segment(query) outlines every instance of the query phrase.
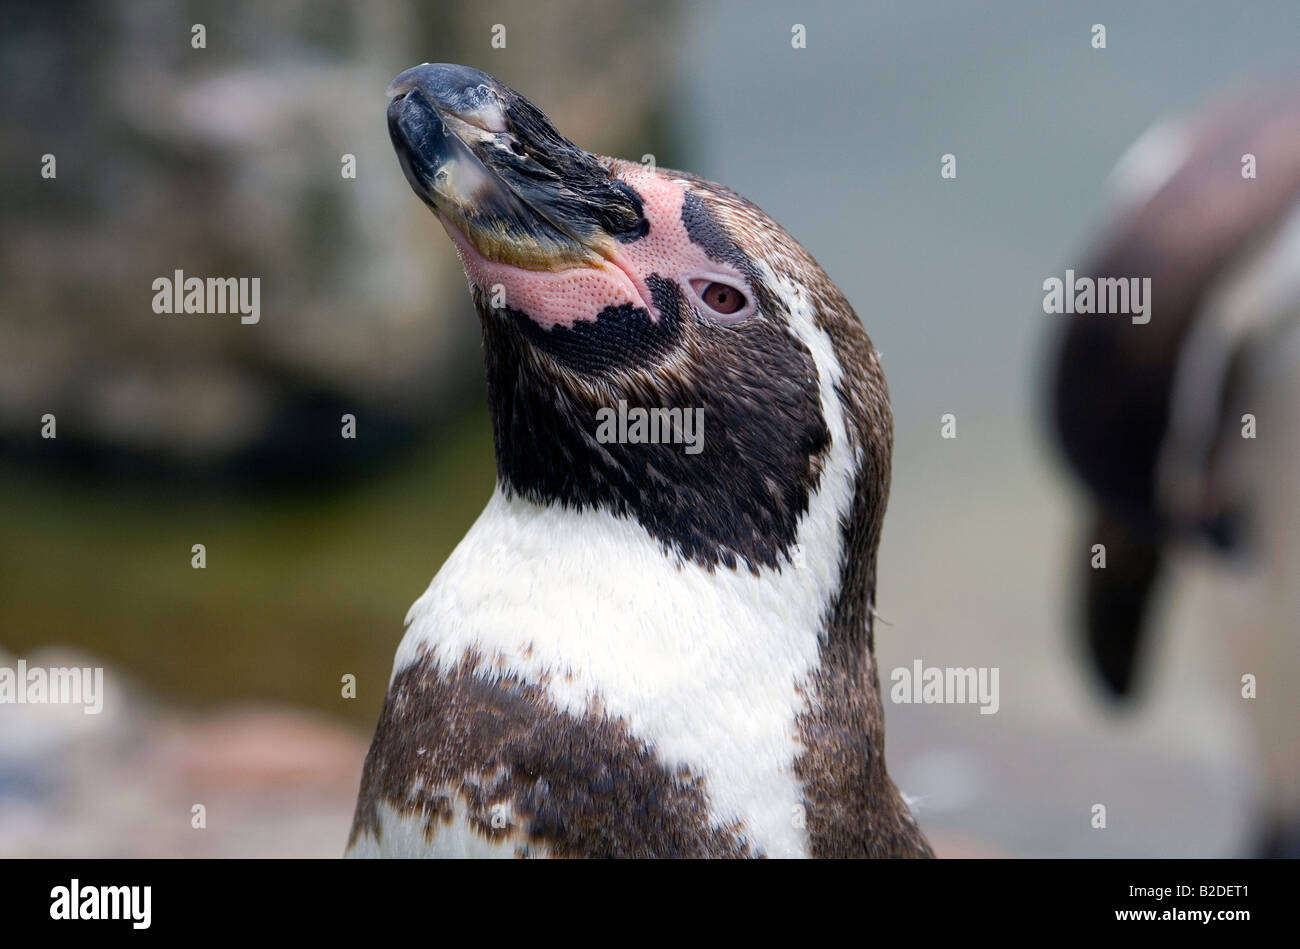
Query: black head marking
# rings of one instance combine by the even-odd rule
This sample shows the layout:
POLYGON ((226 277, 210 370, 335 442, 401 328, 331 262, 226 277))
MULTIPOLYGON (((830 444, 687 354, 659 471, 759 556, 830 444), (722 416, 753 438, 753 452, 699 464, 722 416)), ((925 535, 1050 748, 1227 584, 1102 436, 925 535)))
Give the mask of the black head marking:
POLYGON ((798 521, 818 483, 830 435, 821 411, 816 369, 809 351, 778 321, 756 321, 742 334, 697 320, 677 284, 653 276, 648 282, 660 320, 652 324, 644 310, 628 307, 606 309, 597 321, 544 331, 520 312, 483 312, 485 350, 499 479, 506 489, 532 500, 583 509, 600 508, 636 519, 649 533, 681 557, 708 565, 780 566, 795 541, 798 521), (622 444, 598 442, 598 412, 622 401, 630 408, 701 410, 704 428, 702 453, 688 456, 680 444, 622 444))
POLYGON ((568 327, 560 325, 545 330, 522 311, 504 307, 503 315, 512 321, 527 341, 553 359, 558 366, 584 376, 606 375, 628 365, 660 365, 681 341, 682 311, 672 296, 671 285, 657 278, 651 278, 653 304, 661 317, 653 322, 646 309, 630 304, 606 307, 593 321, 580 320, 568 327))
POLYGON ((687 189, 681 212, 683 224, 691 240, 702 248, 711 259, 732 265, 754 283, 759 283, 757 269, 749 257, 740 247, 724 226, 720 224, 708 208, 702 196, 695 189, 687 189))

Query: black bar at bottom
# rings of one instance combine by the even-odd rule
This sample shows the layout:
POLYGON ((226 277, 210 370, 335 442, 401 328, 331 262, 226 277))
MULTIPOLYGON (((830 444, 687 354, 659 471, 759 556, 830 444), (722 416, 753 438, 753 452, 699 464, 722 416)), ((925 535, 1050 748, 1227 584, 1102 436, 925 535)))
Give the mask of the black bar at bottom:
POLYGON ((617 925, 603 930, 612 939, 656 925, 680 925, 693 918, 722 928, 789 923, 817 932, 837 919, 853 924, 866 939, 874 925, 917 924, 928 937, 950 933, 1032 933, 1095 931, 1186 934, 1198 929, 1229 939, 1261 924, 1270 931, 1295 915, 1292 900, 1296 864, 1288 861, 1041 860, 799 863, 770 861, 746 865, 697 862, 586 863, 480 862, 0 860, 0 922, 7 936, 40 930, 143 939, 147 934, 215 936, 253 934, 335 937, 349 931, 377 936, 411 929, 437 939, 442 926, 491 925, 500 933, 539 926, 570 938, 600 921, 617 925))

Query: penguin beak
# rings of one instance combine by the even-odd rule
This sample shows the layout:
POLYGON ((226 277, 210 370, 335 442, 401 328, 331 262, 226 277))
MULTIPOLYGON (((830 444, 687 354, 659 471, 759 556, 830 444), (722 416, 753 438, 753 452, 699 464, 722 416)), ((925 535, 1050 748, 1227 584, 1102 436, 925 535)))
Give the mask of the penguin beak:
POLYGON ((487 260, 526 269, 552 271, 585 266, 596 267, 613 254, 613 241, 634 239, 646 233, 640 196, 612 175, 609 167, 562 136, 540 110, 494 77, 473 68, 451 64, 424 64, 401 73, 389 86, 388 126, 400 165, 414 192, 434 210, 449 229, 454 228, 487 260))

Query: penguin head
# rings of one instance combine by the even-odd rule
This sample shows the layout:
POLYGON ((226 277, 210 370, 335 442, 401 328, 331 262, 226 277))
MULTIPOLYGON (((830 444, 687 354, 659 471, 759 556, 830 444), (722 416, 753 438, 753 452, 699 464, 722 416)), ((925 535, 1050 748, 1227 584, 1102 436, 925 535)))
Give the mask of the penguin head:
POLYGON ((778 567, 791 562, 799 520, 819 491, 834 491, 843 521, 863 520, 873 548, 887 492, 892 425, 884 379, 875 350, 848 302, 809 254, 766 214, 732 190, 692 175, 589 154, 564 137, 539 108, 495 78, 466 66, 425 64, 403 72, 389 88, 388 124, 400 164, 416 194, 436 213, 460 255, 482 325, 500 485, 509 493, 577 508, 602 507, 637 519, 677 555, 712 566, 778 567), (828 463, 837 436, 854 462, 833 486, 828 463))

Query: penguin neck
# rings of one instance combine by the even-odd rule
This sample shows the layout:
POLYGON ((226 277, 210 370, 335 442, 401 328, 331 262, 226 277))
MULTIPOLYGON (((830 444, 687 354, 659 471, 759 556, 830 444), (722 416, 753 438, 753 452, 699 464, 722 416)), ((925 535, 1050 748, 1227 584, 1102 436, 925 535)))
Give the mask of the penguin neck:
MULTIPOLYGON (((510 654, 512 646, 549 637, 582 639, 565 659, 572 663, 597 641, 609 640, 620 647, 634 648, 640 640, 650 648, 666 627, 697 627, 698 638, 719 648, 717 663, 769 650, 773 659, 804 655, 815 661, 818 643, 828 633, 827 621, 843 609, 838 583, 847 572, 841 559, 835 513, 810 509, 789 562, 758 570, 697 563, 645 530, 634 517, 599 508, 537 502, 499 483, 483 512, 407 617, 412 632, 426 623, 426 613, 445 604, 445 595, 455 588, 466 626, 491 635, 495 645, 510 654), (471 589, 482 615, 473 614, 463 597, 471 589), (757 627, 768 632, 767 638, 747 632, 757 627)), ((852 613, 870 619, 869 611, 852 613)))
POLYGON ((554 712, 580 719, 598 708, 605 719, 620 722, 670 769, 684 767, 707 781, 712 818, 718 826, 748 819, 752 846, 771 857, 806 853, 807 839, 789 816, 804 799, 793 765, 800 752, 797 727, 822 656, 822 624, 836 598, 839 557, 820 557, 810 534, 806 565, 758 570, 704 566, 673 553, 631 518, 604 510, 538 503, 498 489, 477 521, 408 614, 408 631, 396 659, 395 674, 431 656, 444 671, 474 655, 481 674, 541 688, 554 712), (755 824, 755 815, 781 815, 755 824))

